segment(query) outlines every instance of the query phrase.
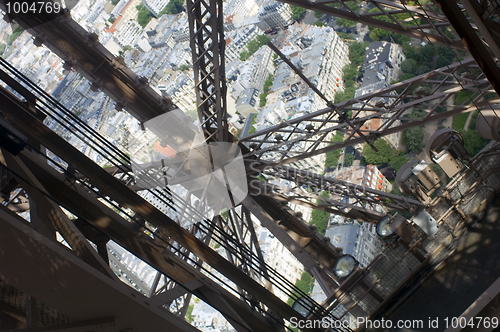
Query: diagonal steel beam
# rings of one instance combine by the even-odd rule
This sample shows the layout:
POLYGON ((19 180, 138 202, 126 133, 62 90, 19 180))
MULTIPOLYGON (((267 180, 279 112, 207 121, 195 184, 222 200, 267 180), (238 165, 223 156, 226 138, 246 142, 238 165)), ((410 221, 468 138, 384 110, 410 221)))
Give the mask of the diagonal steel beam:
POLYGON ((169 237, 180 244, 234 282, 239 285, 255 298, 263 303, 277 315, 288 320, 297 316, 297 312, 276 297, 272 293, 252 279, 243 272, 216 253, 209 247, 141 197, 137 195, 116 179, 40 122, 31 116, 28 110, 3 89, 1 94, 5 101, 0 107, 1 111, 5 114, 17 118, 16 125, 21 132, 28 132, 44 146, 90 179, 103 195, 111 197, 121 206, 131 209, 153 225, 168 232, 169 237))
POLYGON ((432 2, 420 4, 417 6, 411 6, 405 1, 372 0, 364 1, 354 1, 332 0, 320 1, 298 0, 278 0, 281 2, 328 14, 332 16, 341 18, 397 33, 422 40, 426 40, 448 46, 458 49, 465 50, 464 46, 458 38, 452 39, 445 35, 441 29, 450 27, 450 24, 444 15, 436 12, 432 7, 432 2), (375 12, 366 12, 366 8, 370 5, 379 10, 375 12), (360 5, 364 3, 363 7, 360 5))
MULTIPOLYGON (((376 139, 428 123, 478 109, 500 109, 500 96, 489 93, 493 91, 490 83, 478 69, 473 59, 468 59, 451 65, 387 87, 383 89, 337 104, 338 109, 342 111, 352 111, 352 123, 360 128, 364 135, 371 139, 376 139), (427 113, 422 119, 409 119, 404 115, 414 108, 423 110, 427 113), (456 95, 463 90, 469 97, 461 104, 456 104, 456 95), (380 127, 372 129, 363 128, 364 124, 374 120, 380 121, 380 127), (429 90, 424 90, 421 86, 427 86, 429 90)), ((292 163, 302 159, 356 144, 364 143, 364 139, 360 137, 345 123, 336 118, 325 121, 325 117, 332 113, 330 107, 322 110, 295 118, 256 132, 239 139, 252 151, 244 156, 250 165, 247 169, 251 172, 256 172, 264 169, 292 163), (344 133, 344 142, 332 142, 325 139, 325 134, 337 132, 344 133), (302 145, 300 149, 293 149, 293 145, 302 145), (275 138, 279 135, 283 136, 282 141, 275 138)))

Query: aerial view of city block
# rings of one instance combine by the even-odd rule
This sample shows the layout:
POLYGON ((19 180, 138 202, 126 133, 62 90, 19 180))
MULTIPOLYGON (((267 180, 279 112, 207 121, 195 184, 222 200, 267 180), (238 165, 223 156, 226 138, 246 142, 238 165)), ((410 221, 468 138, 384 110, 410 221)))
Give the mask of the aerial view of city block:
MULTIPOLYGON (((157 307, 198 331, 321 331, 322 326, 302 324, 280 307, 292 308, 306 319, 335 322, 335 331, 378 330, 376 319, 361 327, 359 317, 378 319, 396 302, 401 307, 392 318, 406 318, 403 304, 390 296, 403 296, 401 283, 424 277, 424 264, 435 267, 453 252, 450 246, 469 216, 480 216, 469 209, 486 206, 478 195, 488 203, 498 190, 481 169, 494 154, 500 127, 495 111, 499 98, 472 59, 465 47, 451 47, 454 38, 449 31, 449 45, 427 34, 430 28, 422 22, 422 34, 400 33, 383 28, 393 22, 387 17, 379 27, 345 18, 354 13, 369 18, 386 12, 377 1, 331 1, 331 9, 348 12, 344 16, 271 0, 219 0, 217 10, 190 16, 192 1, 176 0, 81 0, 60 5, 89 39, 88 48, 106 55, 118 73, 107 76, 152 98, 172 111, 168 117, 150 102, 158 117, 141 115, 131 96, 120 96, 97 68, 87 66, 84 58, 68 61, 47 43, 52 37, 6 17, 10 7, 3 6, 5 18, 0 25, 1 85, 8 93, 31 105, 27 95, 34 94, 33 105, 43 104, 40 122, 68 144, 70 150, 128 186, 136 199, 175 223, 179 228, 162 227, 119 192, 108 191, 62 152, 19 130, 27 143, 14 152, 2 144, 15 158, 39 145, 47 165, 64 175, 67 182, 95 196, 95 201, 112 214, 134 225, 158 252, 167 251, 209 283, 178 282, 189 272, 167 274, 153 257, 111 232, 90 221, 92 213, 82 215, 44 182, 45 189, 30 193, 28 176, 7 157, 2 163, 19 184, 5 191, 2 183, 3 205, 33 224, 35 208, 22 208, 43 195, 79 233, 98 260, 107 259, 104 269, 140 297, 167 301, 157 307), (218 54, 207 51, 218 65, 208 65, 194 56, 193 30, 206 14, 210 19, 222 13, 220 32, 206 26, 201 34, 218 40, 218 54), (218 122, 212 122, 201 104, 212 97, 218 122), (264 317, 252 322, 231 300, 264 317), (201 243, 195 249, 180 241, 184 231, 201 243), (87 228, 99 229, 106 241, 94 241, 87 228), (211 141, 211 132, 215 140, 229 142, 225 153, 211 141), (224 301, 214 301, 210 292, 221 292, 224 301), (218 83, 204 86, 213 72, 218 83), (478 133, 480 126, 488 126, 489 134, 478 133), (223 129, 227 139, 219 138, 223 129)), ((0 109, 1 129, 16 137, 18 120, 0 109)), ((54 240, 72 250, 80 246, 56 223, 54 240)), ((417 8, 419 1, 400 1, 393 18, 412 25, 405 3, 417 8)), ((425 320, 423 328, 405 326, 407 331, 428 331, 434 322, 425 320)), ((25 318, 23 327, 49 326, 42 319, 35 325, 25 318)), ((479 291, 454 317, 458 317, 484 290, 479 291)), ((8 285, 0 265, 0 286, 8 285)), ((64 51, 63 40, 52 43, 64 51)), ((81 210, 92 209, 91 205, 81 205, 81 210)))

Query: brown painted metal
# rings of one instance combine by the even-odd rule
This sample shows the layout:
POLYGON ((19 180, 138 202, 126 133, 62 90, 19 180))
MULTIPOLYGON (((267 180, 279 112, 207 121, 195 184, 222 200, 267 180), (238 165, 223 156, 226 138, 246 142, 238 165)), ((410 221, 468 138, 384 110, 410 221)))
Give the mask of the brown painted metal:
POLYGON ((280 0, 278 1, 320 12, 336 17, 345 19, 381 29, 390 31, 422 40, 426 40, 458 49, 465 50, 464 46, 458 39, 452 40, 437 29, 449 27, 450 24, 445 16, 434 11, 432 7, 432 2, 428 3, 426 2, 419 7, 410 5, 405 1, 378 0, 358 1, 330 0, 319 1, 299 0, 280 0), (366 8, 370 5, 379 9, 377 12, 366 12, 366 8), (417 23, 421 20, 425 21, 422 23, 417 23), (359 6, 364 2, 364 7, 359 6))
POLYGON ((500 69, 495 61, 491 56, 489 52, 475 30, 474 30, 466 17, 464 12, 461 10, 456 1, 444 0, 436 0, 444 14, 447 16, 457 33, 462 39, 467 48, 478 64, 498 95, 500 95, 500 69))
MULTIPOLYGON (((243 288, 257 299, 264 303, 277 315, 286 319, 298 316, 294 310, 276 297, 269 291, 219 255, 208 246, 161 212, 148 202, 128 188, 118 180, 113 177, 87 157, 32 116, 26 108, 2 88, 0 94, 4 101, 0 106, 0 110, 7 116, 15 117, 17 129, 23 132, 28 132, 43 145, 91 180, 92 184, 98 188, 103 195, 110 196, 124 208, 129 208, 157 227, 163 229, 168 232, 169 237, 188 249, 195 255, 243 288)), ((129 242, 133 237, 133 233, 128 233, 129 242)))

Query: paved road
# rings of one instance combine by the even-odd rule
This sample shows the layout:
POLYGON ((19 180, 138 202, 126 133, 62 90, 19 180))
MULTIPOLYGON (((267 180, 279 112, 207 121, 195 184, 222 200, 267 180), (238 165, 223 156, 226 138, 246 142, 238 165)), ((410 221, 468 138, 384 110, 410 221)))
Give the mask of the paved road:
POLYGON ((314 13, 314 11, 306 11, 306 13, 304 19, 301 21, 306 24, 312 25, 317 21, 320 19, 315 18, 314 13))

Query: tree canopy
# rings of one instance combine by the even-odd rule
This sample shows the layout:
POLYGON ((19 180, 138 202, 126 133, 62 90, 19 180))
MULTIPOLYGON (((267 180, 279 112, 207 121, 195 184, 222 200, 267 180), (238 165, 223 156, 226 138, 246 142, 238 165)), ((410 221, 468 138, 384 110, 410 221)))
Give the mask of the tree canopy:
MULTIPOLYGON (((309 224, 314 225, 316 225, 318 233, 324 235, 326 231, 327 225, 328 227, 328 222, 330 215, 328 212, 323 211, 315 209, 313 209, 311 215, 311 219, 309 223, 309 224)), ((325 198, 329 198, 330 194, 326 191, 324 191, 319 195, 325 198)), ((322 202, 320 200, 316 200, 318 205, 322 202)))
MULTIPOLYGON (((309 295, 312 291, 314 283, 314 279, 310 274, 305 271, 302 274, 300 279, 299 279, 295 282, 295 286, 303 292, 309 295)), ((292 306, 296 299, 297 299, 303 296, 296 291, 294 291, 292 296, 288 299, 287 304, 290 306, 292 306)))
POLYGON ((407 140, 406 146, 409 151, 415 153, 415 154, 420 153, 425 146, 424 137, 424 129, 421 127, 414 127, 407 130, 406 131, 406 142, 407 140))
POLYGON ((9 45, 10 45, 24 32, 24 28, 20 26, 18 26, 9 37, 7 43, 9 45))
POLYGON ((355 24, 357 23, 346 19, 340 18, 336 18, 335 22, 337 26, 349 27, 357 25, 355 24))
POLYGON ((137 21, 139 25, 143 28, 145 28, 150 21, 153 15, 151 13, 142 3, 138 5, 137 4, 136 8, 138 11, 137 21))
POLYGON ((292 18, 296 20, 300 19, 305 12, 306 12, 306 9, 304 8, 292 5, 290 5, 290 6, 292 13, 292 18))
POLYGON ((184 0, 170 0, 168 4, 161 10, 158 16, 159 17, 160 17, 165 14, 169 14, 172 15, 177 14, 183 11, 184 11, 184 0))
POLYGON ((488 144, 489 140, 484 138, 478 134, 479 133, 475 130, 466 130, 468 131, 461 130, 460 133, 463 136, 464 140, 464 146, 466 150, 469 154, 470 156, 474 156, 481 151, 481 149, 485 147, 488 144))
MULTIPOLYGON (((400 44, 406 43, 410 41, 410 37, 405 35, 398 34, 388 30, 379 28, 371 27, 370 25, 370 38, 375 41, 385 41, 394 42, 400 44)), ((393 14, 392 16, 396 19, 403 22, 402 24, 405 26, 410 26, 414 24, 409 14, 405 13, 399 14, 393 14)), ((385 16, 381 16, 377 19, 390 23, 395 23, 389 17, 385 16)), ((373 8, 370 12, 372 13, 381 11, 377 8, 373 8)))
POLYGON ((348 153, 346 154, 345 155, 344 160, 344 164, 348 166, 352 165, 355 159, 355 156, 352 154, 348 153))
POLYGON ((376 153, 369 145, 365 143, 363 147, 363 155, 367 163, 376 165, 380 165, 384 164, 389 163, 394 154, 392 147, 383 139, 379 139, 374 142, 374 146, 379 150, 376 153))
POLYGON ((245 61, 252 55, 256 52, 263 46, 267 44, 270 40, 270 38, 264 35, 259 35, 255 37, 255 38, 248 42, 247 47, 248 51, 242 51, 239 56, 239 57, 241 61, 245 61))

